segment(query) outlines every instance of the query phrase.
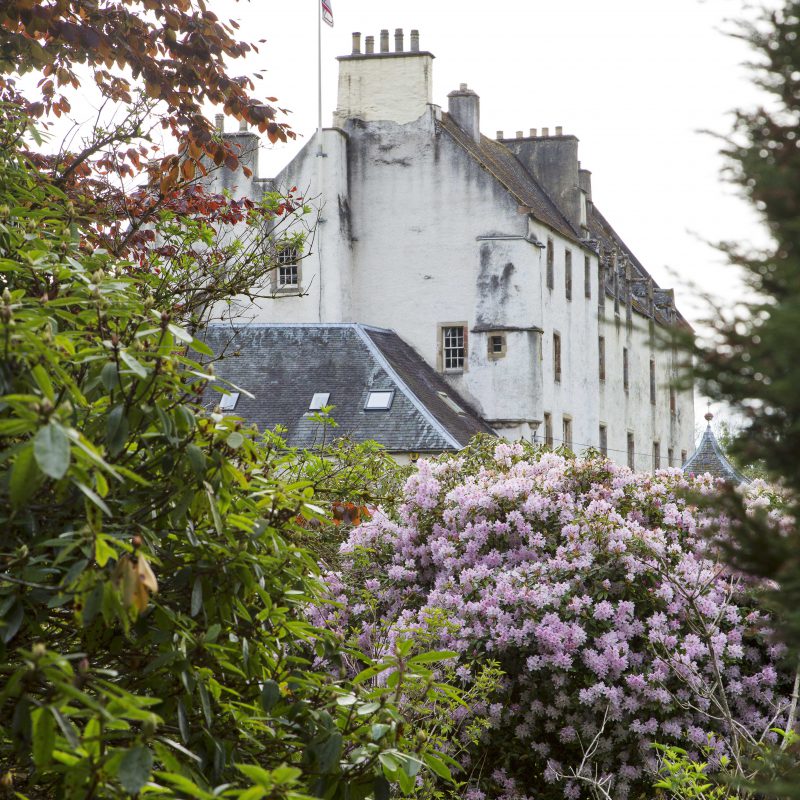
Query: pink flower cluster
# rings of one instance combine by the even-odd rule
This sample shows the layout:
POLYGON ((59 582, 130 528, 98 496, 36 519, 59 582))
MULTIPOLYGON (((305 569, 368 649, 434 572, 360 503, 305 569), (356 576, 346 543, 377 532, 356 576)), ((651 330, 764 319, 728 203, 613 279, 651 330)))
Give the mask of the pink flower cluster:
MULTIPOLYGON (((702 535, 716 523, 686 503, 684 490, 715 491, 709 475, 688 481, 678 469, 640 475, 600 458, 570 459, 551 453, 527 459, 521 445, 502 443, 493 453, 421 463, 406 484, 402 505, 394 518, 381 512, 354 530, 341 549, 342 570, 328 577, 333 593, 343 605, 328 622, 348 631, 363 649, 376 656, 386 652, 396 638, 425 633, 425 642, 460 653, 458 676, 468 687, 480 661, 495 659, 506 673, 501 696, 468 712, 487 718, 489 729, 464 764, 473 781, 470 797, 580 797, 583 784, 567 776, 592 750, 585 769, 612 777, 612 795, 622 800, 651 786, 656 763, 652 742, 673 743, 692 749, 710 743, 718 756, 730 750, 733 733, 757 741, 785 718, 785 695, 776 665, 782 648, 766 641, 764 616, 753 604, 745 586, 718 563, 702 535)), ((752 499, 756 506, 764 502, 758 490, 752 499)))

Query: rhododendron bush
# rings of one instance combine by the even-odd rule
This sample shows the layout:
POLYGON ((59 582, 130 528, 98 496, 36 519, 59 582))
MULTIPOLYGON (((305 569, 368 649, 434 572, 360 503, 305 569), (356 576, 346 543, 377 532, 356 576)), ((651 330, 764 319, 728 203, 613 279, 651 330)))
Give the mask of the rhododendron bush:
MULTIPOLYGON (((710 749, 712 760, 726 756, 734 766, 743 764, 748 750, 773 735, 769 729, 786 723, 789 690, 778 666, 782 648, 770 639, 766 616, 755 607, 747 586, 715 560, 706 533, 720 524, 695 509, 682 496, 687 487, 710 494, 716 487, 709 476, 688 480, 677 469, 637 475, 594 454, 578 459, 525 446, 486 440, 453 457, 421 462, 404 487, 403 501, 394 517, 380 511, 353 531, 341 549, 339 570, 327 576, 333 595, 341 604, 328 613, 328 624, 347 632, 363 651, 375 655, 391 652, 396 642, 411 637, 460 654, 454 672, 467 688, 486 661, 497 661, 504 672, 501 689, 489 701, 459 710, 464 720, 481 717, 488 723, 480 741, 461 755, 466 797, 542 798, 594 796, 601 788, 615 798, 648 796, 658 764, 654 742, 710 749)), ((754 505, 769 503, 766 492, 755 490, 754 505)))

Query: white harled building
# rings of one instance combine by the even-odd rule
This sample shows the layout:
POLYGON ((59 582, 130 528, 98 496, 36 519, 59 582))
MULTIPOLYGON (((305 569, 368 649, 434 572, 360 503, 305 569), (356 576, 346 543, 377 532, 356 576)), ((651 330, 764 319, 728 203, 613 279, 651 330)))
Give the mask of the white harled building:
MULTIPOLYGON (((281 266, 269 277, 275 298, 232 311, 237 319, 261 323, 358 323, 392 330, 415 350, 500 435, 571 445, 576 452, 590 445, 639 470, 681 465, 694 447, 693 392, 670 388, 678 372, 678 355, 660 342, 662 332, 687 324, 676 309, 672 291, 660 288, 599 211, 591 190, 591 175, 578 161, 578 139, 555 128, 485 136, 480 131, 480 97, 464 84, 447 95, 445 107, 433 102, 433 54, 419 48, 419 33, 412 30, 407 48, 400 29, 391 48, 387 30, 378 39, 353 35, 353 53, 339 57, 338 105, 331 126, 320 133, 272 180, 222 171, 213 178, 216 187, 256 198, 265 191, 298 186, 320 212, 317 231, 306 253, 283 252, 281 266)), ((256 177, 258 138, 250 132, 225 134, 240 146, 256 177)))

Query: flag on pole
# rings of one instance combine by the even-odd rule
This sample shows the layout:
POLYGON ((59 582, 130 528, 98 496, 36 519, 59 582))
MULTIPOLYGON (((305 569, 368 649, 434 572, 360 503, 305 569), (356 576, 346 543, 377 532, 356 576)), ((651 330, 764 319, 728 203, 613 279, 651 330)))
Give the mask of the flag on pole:
POLYGON ((333 14, 332 9, 332 0, 321 0, 321 8, 322 18, 325 23, 332 27, 334 26, 333 14))

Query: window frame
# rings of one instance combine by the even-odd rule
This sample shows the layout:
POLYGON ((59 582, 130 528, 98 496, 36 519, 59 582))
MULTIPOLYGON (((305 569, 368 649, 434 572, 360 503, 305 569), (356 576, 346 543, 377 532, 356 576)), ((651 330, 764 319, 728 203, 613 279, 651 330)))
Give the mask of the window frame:
POLYGON ((567 302, 571 302, 573 294, 572 271, 572 251, 566 248, 564 257, 565 279, 564 278, 565 292, 565 298, 567 302))
POLYGON ((554 276, 555 270, 555 250, 553 238, 548 237, 546 243, 546 287, 550 290, 554 289, 555 280, 554 276))
POLYGON ((591 299, 591 260, 589 256, 585 254, 584 259, 584 295, 586 299, 591 299))
POLYGON ((604 457, 608 457, 608 428, 606 423, 599 423, 599 451, 604 457))
POLYGON ((566 446, 569 450, 573 450, 573 418, 569 415, 562 415, 562 445, 566 446))
POLYGON ((651 405, 656 405, 657 399, 656 394, 656 369, 655 358, 651 357, 649 363, 649 381, 650 401, 651 405))
POLYGON ((661 468, 661 463, 660 441, 656 440, 657 441, 653 441, 652 449, 653 463, 653 470, 654 472, 661 468))
POLYGON ((507 352, 507 338, 505 333, 501 331, 489 331, 487 337, 487 357, 491 360, 497 360, 505 357, 507 352), (500 339, 500 350, 494 351, 494 339, 500 339))
POLYGON ((636 454, 635 449, 635 436, 634 432, 629 430, 627 433, 627 462, 628 466, 631 470, 635 470, 635 458, 636 454))
POLYGON ((559 332, 554 331, 552 337, 553 359, 553 372, 554 382, 561 383, 562 375, 562 361, 561 336, 559 332))
POLYGON ((272 288, 274 293, 296 293, 300 291, 302 286, 302 272, 301 268, 302 260, 301 249, 294 245, 288 245, 283 247, 279 247, 276 256, 276 265, 272 272, 272 288), (281 279, 281 271, 287 269, 292 269, 296 279, 296 283, 284 283, 281 279))
POLYGON ((623 347, 623 388, 625 393, 628 393, 630 388, 630 363, 629 350, 627 347, 623 347))
POLYGON ((367 393, 364 403, 363 410, 367 412, 387 412, 391 410, 395 396, 395 390, 393 389, 384 390, 376 389, 377 390, 370 389, 367 393), (370 406, 370 399, 375 395, 388 395, 388 401, 385 405, 379 406, 370 406))
POLYGON ((320 411, 324 407, 330 405, 330 398, 331 392, 314 392, 310 401, 309 402, 307 411, 312 412, 320 411), (325 398, 323 399, 316 400, 317 398, 325 398))
POLYGON ((451 322, 439 323, 437 327, 438 337, 438 347, 437 345, 439 371, 448 374, 459 374, 465 372, 467 368, 468 354, 468 326, 466 321, 459 321, 457 322, 451 322), (460 329, 461 333, 461 366, 447 366, 448 354, 448 348, 446 344, 447 331, 454 331, 460 329))
POLYGON ((544 418, 543 422, 544 428, 543 436, 545 445, 551 448, 553 447, 553 439, 552 416, 551 412, 544 412, 543 416, 544 418))
POLYGON ((605 336, 598 336, 598 361, 599 379, 602 383, 606 381, 606 359, 605 336))

